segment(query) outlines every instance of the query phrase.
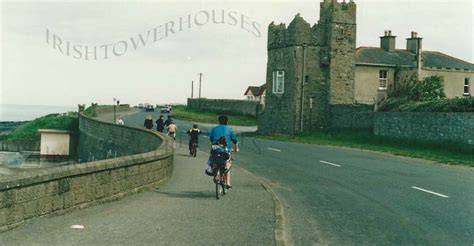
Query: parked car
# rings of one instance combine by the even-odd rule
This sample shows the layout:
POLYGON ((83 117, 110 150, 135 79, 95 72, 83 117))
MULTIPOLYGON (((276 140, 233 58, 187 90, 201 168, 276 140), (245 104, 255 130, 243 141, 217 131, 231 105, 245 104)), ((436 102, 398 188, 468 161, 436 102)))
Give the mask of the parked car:
POLYGON ((170 113, 170 111, 171 111, 169 107, 165 106, 162 106, 160 110, 161 113, 170 113))
POLYGON ((154 109, 153 105, 147 105, 145 109, 145 111, 154 111, 154 109))

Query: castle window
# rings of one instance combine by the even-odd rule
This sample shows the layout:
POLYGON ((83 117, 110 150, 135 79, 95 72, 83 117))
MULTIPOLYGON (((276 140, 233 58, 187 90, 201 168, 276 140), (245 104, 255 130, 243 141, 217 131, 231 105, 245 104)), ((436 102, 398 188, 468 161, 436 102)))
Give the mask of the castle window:
POLYGON ((385 90, 387 89, 388 75, 388 71, 386 70, 380 70, 379 73, 379 90, 385 90))
POLYGON ((470 87, 469 89, 470 84, 470 80, 469 78, 465 78, 464 83, 464 94, 465 96, 469 96, 470 94, 470 87))
POLYGON ((273 92, 275 94, 283 94, 284 92, 284 71, 280 71, 273 71, 273 92))

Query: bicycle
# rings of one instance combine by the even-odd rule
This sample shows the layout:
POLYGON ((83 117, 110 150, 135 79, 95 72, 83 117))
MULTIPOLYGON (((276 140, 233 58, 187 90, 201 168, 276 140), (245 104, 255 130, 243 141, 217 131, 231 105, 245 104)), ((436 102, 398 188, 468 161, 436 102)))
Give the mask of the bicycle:
POLYGON ((219 198, 227 193, 227 186, 225 180, 225 163, 221 163, 223 164, 215 164, 213 165, 214 181, 215 185, 216 199, 221 199, 219 198))
POLYGON ((194 157, 196 157, 197 153, 197 144, 196 142, 192 142, 190 151, 190 155, 194 157))

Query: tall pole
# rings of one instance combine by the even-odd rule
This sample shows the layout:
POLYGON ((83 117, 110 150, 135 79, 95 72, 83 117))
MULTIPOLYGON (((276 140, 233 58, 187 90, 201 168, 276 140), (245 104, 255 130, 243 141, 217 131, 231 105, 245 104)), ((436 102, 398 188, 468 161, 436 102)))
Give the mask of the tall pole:
POLYGON ((191 99, 193 99, 194 83, 194 81, 192 81, 191 95, 191 99))
POLYGON ((312 130, 312 113, 313 109, 312 111, 313 107, 313 98, 310 98, 309 101, 310 106, 309 104, 310 112, 309 111, 310 116, 310 122, 309 127, 310 133, 312 130))
POLYGON ((114 114, 113 118, 114 116, 113 123, 116 123, 116 103, 115 103, 117 99, 115 98, 113 99, 114 105, 114 114))
POLYGON ((201 83, 202 75, 204 74, 200 73, 199 74, 199 100, 201 97, 201 83))
POLYGON ((300 112, 300 131, 302 134, 303 130, 303 126, 304 122, 303 123, 304 103, 304 96, 305 78, 305 52, 306 44, 303 44, 302 47, 302 70, 301 89, 301 93, 300 112))

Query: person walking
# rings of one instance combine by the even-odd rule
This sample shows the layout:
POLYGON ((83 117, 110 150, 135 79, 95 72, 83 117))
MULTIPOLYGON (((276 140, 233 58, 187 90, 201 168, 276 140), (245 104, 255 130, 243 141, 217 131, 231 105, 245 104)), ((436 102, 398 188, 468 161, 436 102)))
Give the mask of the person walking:
POLYGON ((144 122, 144 127, 149 130, 151 130, 153 127, 153 123, 152 116, 150 115, 148 115, 144 122))
POLYGON ((160 114, 159 119, 157 119, 155 123, 156 123, 157 131, 163 133, 164 129, 164 126, 163 115, 161 115, 160 114))
POLYGON ((119 116, 116 123, 119 125, 124 125, 124 122, 122 118, 120 117, 119 116))

